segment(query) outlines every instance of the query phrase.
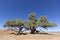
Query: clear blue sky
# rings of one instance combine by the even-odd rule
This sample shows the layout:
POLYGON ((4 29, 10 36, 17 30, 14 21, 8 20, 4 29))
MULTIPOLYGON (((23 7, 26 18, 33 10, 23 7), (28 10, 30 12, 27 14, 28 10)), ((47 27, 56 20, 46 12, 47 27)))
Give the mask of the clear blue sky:
POLYGON ((20 18, 22 20, 27 20, 28 18, 28 14, 32 12, 35 12, 37 16, 38 19, 40 16, 46 15, 48 17, 49 21, 56 23, 58 26, 55 28, 47 28, 50 30, 56 31, 60 31, 60 0, 0 0, 0 29, 3 29, 3 24, 8 20, 16 19, 20 18))

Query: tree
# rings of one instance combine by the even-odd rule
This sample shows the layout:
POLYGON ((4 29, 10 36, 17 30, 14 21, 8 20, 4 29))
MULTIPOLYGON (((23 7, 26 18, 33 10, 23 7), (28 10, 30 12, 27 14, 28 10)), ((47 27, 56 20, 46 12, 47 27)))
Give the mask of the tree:
MULTIPOLYGON (((32 13, 28 15, 28 20, 24 21, 26 22, 19 20, 21 19, 11 20, 7 21, 4 25, 4 27, 18 27, 19 29, 18 33, 16 34, 20 34, 23 27, 21 26, 26 26, 24 27, 28 29, 28 26, 30 28, 31 32, 31 34, 34 34, 36 32, 36 28, 34 28, 39 26, 42 27, 46 29, 49 27, 53 27, 58 26, 56 24, 49 21, 46 16, 43 16, 38 19, 36 17, 35 13, 32 13)), ((37 32, 38 32, 38 31, 37 30, 37 32)))
POLYGON ((49 27, 53 27, 58 26, 54 23, 49 22, 46 16, 42 16, 38 21, 38 25, 46 29, 49 27))
POLYGON ((55 27, 56 25, 56 24, 49 22, 46 16, 43 16, 39 18, 41 19, 37 19, 35 14, 34 13, 30 13, 32 14, 29 14, 28 18, 30 19, 26 21, 25 21, 24 25, 30 27, 31 33, 32 34, 34 34, 36 30, 35 26, 36 27, 37 26, 38 28, 38 26, 42 27, 46 29, 49 27, 55 27))
POLYGON ((30 22, 29 21, 30 26, 29 26, 31 30, 31 34, 34 34, 36 30, 36 27, 35 29, 37 21, 36 16, 34 13, 31 13, 31 15, 30 13, 28 17, 30 22))
POLYGON ((21 25, 22 26, 24 26, 24 24, 21 20, 17 19, 15 22, 15 26, 20 28, 19 29, 19 30, 17 34, 20 34, 22 29, 21 25))
POLYGON ((4 25, 4 27, 19 27, 19 30, 17 34, 20 34, 21 29, 22 30, 21 26, 24 26, 23 22, 21 20, 17 19, 15 20, 11 20, 7 21, 4 25))
POLYGON ((8 30, 10 30, 11 22, 10 20, 8 21, 4 24, 4 27, 8 27, 8 30))

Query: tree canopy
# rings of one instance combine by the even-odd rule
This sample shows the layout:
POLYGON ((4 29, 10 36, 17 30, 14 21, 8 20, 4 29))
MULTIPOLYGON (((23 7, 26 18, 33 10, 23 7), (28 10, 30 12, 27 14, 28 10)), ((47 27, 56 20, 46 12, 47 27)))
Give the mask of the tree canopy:
MULTIPOLYGON (((46 29, 49 27, 53 27, 58 26, 54 23, 50 22, 46 16, 41 16, 38 20, 35 13, 32 13, 28 15, 28 20, 24 21, 23 21, 19 19, 13 20, 8 20, 4 25, 4 27, 10 27, 8 26, 13 27, 22 27, 20 26, 30 27, 31 31, 31 33, 35 33, 36 29, 35 27, 38 26, 42 27, 46 29)), ((19 30, 21 31, 20 28, 19 30)))
POLYGON ((46 29, 49 27, 53 27, 58 26, 54 23, 51 23, 47 18, 46 16, 44 16, 40 17, 40 19, 38 21, 38 25, 46 29))

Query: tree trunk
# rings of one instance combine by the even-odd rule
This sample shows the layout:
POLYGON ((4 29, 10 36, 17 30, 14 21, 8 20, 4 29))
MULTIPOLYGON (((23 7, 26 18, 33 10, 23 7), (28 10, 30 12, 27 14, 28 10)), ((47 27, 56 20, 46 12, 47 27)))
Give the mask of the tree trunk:
POLYGON ((20 27, 18 32, 17 35, 19 35, 21 33, 22 27, 20 27))
POLYGON ((36 30, 36 34, 40 33, 38 32, 40 31, 36 30))
POLYGON ((35 34, 36 29, 33 27, 31 30, 31 34, 35 34))
POLYGON ((35 34, 35 33, 34 29, 31 29, 31 34, 35 34))

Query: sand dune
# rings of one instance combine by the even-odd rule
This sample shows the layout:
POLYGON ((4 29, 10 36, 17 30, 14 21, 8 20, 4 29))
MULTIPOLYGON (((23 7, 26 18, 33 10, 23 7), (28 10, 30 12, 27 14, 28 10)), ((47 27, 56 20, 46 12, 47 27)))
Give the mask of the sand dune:
POLYGON ((8 31, 4 30, 6 31, 2 30, 4 31, 0 31, 0 40, 60 40, 60 33, 56 33, 44 34, 30 34, 24 35, 20 35, 10 34, 12 33, 16 33, 13 31, 8 31))

